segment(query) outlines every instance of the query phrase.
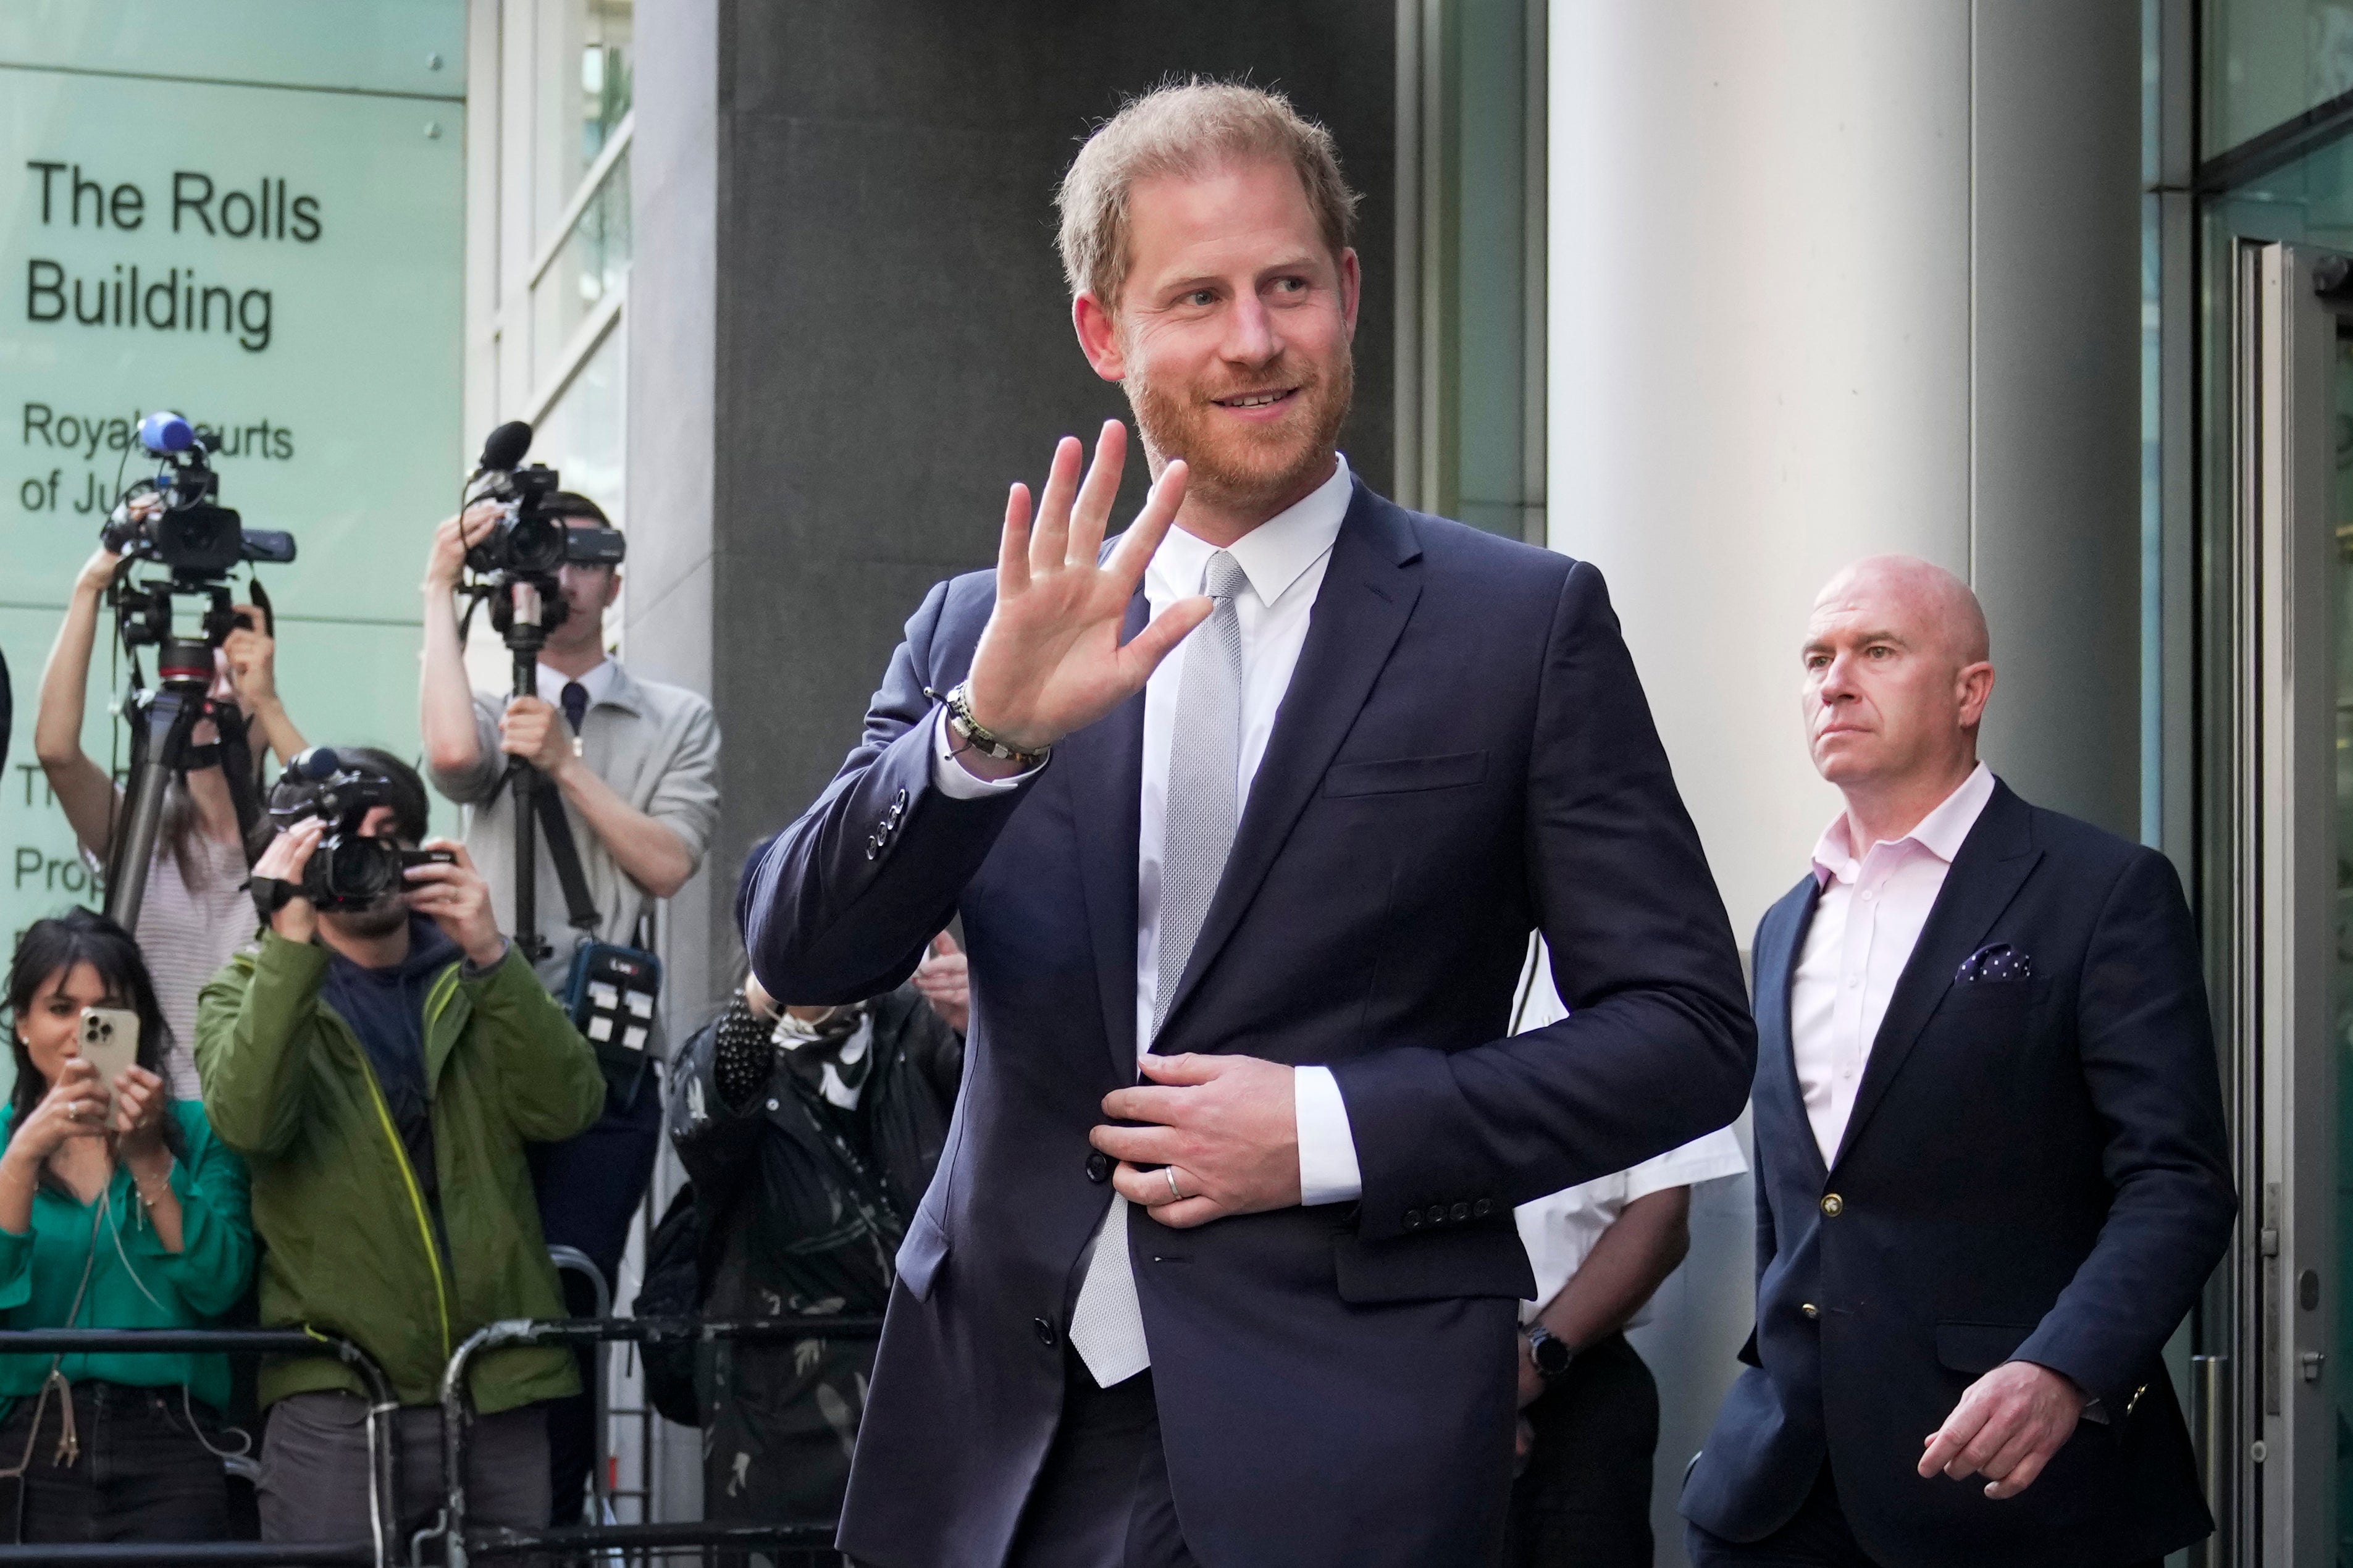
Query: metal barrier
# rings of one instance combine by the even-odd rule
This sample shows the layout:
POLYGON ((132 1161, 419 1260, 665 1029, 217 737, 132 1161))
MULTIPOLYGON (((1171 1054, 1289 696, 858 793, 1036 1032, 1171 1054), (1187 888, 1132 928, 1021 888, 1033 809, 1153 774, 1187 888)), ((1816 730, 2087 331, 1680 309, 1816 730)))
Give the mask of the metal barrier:
POLYGON ((729 1339, 758 1342, 879 1336, 881 1318, 804 1317, 733 1321, 669 1318, 556 1321, 510 1320, 488 1325, 459 1344, 445 1373, 442 1387, 444 1464, 448 1502, 440 1531, 446 1533, 448 1568, 469 1568, 474 1558, 501 1559, 536 1553, 645 1552, 668 1548, 744 1550, 766 1547, 806 1552, 829 1552, 837 1526, 832 1521, 784 1521, 768 1525, 685 1523, 594 1525, 535 1531, 470 1531, 466 1521, 466 1458, 472 1413, 464 1390, 472 1359, 487 1351, 514 1345, 566 1345, 729 1339))
POLYGON ((169 1564, 347 1564, 395 1568, 397 1557, 397 1444, 382 1429, 382 1418, 399 1408, 387 1378, 372 1360, 347 1340, 291 1330, 0 1330, 0 1355, 118 1354, 154 1353, 331 1355, 353 1370, 368 1389, 367 1433, 370 1451, 372 1540, 315 1544, 241 1542, 0 1545, 0 1568, 9 1564, 80 1564, 94 1568, 158 1568, 169 1564))

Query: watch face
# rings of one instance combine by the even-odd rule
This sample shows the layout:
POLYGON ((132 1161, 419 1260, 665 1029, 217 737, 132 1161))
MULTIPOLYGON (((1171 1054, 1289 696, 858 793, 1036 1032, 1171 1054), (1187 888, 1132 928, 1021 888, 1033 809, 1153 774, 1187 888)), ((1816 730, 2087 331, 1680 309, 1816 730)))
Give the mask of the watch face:
POLYGON ((1557 1339, 1548 1336, 1535 1342, 1532 1347, 1533 1359, 1539 1372, 1551 1376, 1566 1371, 1573 1359, 1567 1345, 1557 1339))

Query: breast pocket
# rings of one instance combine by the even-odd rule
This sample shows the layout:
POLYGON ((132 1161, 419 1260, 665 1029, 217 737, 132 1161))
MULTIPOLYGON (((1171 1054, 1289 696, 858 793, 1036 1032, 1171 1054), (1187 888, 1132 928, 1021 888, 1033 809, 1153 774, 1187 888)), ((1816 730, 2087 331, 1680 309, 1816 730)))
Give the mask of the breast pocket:
POLYGON ((1484 750, 1440 755, 1335 763, 1327 772, 1322 794, 1329 797, 1354 797, 1427 792, 1479 784, 1485 776, 1488 754, 1484 750))

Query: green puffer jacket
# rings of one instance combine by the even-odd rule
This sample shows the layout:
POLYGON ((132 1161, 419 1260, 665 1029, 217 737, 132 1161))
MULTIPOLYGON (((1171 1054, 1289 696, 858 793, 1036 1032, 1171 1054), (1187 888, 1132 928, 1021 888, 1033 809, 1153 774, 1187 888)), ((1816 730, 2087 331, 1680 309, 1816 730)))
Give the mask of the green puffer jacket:
MULTIPOLYGON (((403 1406, 436 1405, 449 1353, 473 1331, 498 1319, 564 1317, 560 1288, 546 1251, 524 1154, 525 1142, 559 1142, 592 1126, 605 1105, 605 1084, 591 1049, 515 951, 481 978, 466 978, 458 962, 432 976, 425 1009, 426 1072, 445 1252, 366 1055, 348 1024, 320 998, 330 953, 270 933, 237 954, 200 993, 195 1055, 212 1129, 250 1165, 253 1226, 266 1245, 259 1288, 261 1321, 346 1336, 380 1363, 403 1406)), ((563 1347, 509 1347, 474 1359, 470 1392, 477 1412, 490 1414, 578 1391, 573 1352, 563 1347)), ((258 1387, 262 1404, 318 1389, 365 1392, 355 1373, 332 1358, 283 1358, 264 1364, 258 1387)))

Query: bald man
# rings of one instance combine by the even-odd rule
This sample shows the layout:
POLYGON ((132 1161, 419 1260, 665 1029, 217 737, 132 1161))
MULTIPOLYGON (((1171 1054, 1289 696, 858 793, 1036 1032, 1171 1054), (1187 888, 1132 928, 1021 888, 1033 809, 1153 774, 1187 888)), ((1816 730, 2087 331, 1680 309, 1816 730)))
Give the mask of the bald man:
POLYGON ((1801 880, 1763 917, 1753 947, 1759 1052, 1753 1094, 1758 1233, 1757 1322, 1736 1383, 1681 1499, 1694 1564, 1788 1568, 2073 1568, 2154 1562, 2212 1531, 2162 1349, 2223 1252, 2236 1211, 2209 1015, 2191 919, 2175 873, 2161 855, 2019 798, 1978 760, 1978 726, 1996 684, 1983 612, 1966 584, 1910 557, 1876 557, 1842 571, 1816 599, 1802 646, 1804 725, 1814 764, 1844 799, 1801 880))

